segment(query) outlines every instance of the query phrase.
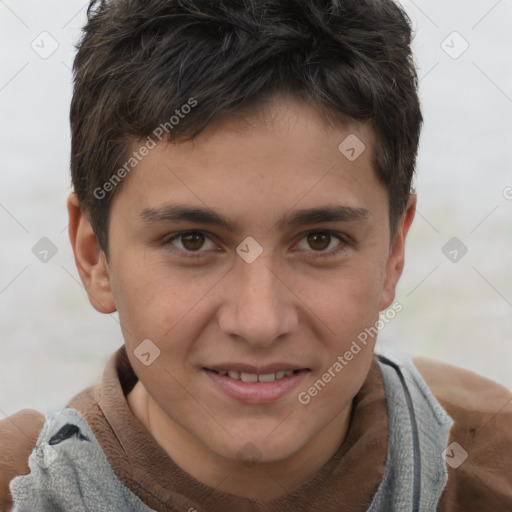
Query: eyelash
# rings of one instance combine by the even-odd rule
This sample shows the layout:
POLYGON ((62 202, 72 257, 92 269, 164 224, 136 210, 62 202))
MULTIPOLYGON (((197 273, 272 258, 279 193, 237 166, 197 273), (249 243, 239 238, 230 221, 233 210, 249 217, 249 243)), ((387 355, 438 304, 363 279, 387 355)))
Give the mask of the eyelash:
MULTIPOLYGON (((346 246, 350 243, 347 236, 330 230, 313 230, 305 233, 299 240, 299 242, 309 235, 316 234, 327 234, 341 242, 340 246, 334 249, 327 251, 305 251, 315 253, 315 257, 329 257, 334 256, 345 249, 346 246)), ((166 238, 163 242, 162 245, 166 246, 171 245, 173 241, 183 236, 193 234, 200 234, 211 240, 211 238, 207 232, 203 231, 183 231, 166 238)), ((182 257, 193 258, 203 257, 206 251, 188 251, 176 248, 172 249, 179 252, 182 257)))

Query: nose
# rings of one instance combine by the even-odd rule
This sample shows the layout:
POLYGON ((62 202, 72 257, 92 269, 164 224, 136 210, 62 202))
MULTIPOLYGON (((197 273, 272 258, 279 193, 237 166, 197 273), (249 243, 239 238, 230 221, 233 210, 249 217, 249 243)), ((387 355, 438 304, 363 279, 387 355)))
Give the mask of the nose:
POLYGON ((285 282, 283 273, 271 268, 272 263, 271 259, 262 256, 250 264, 239 258, 233 270, 223 284, 223 301, 218 312, 218 325, 226 334, 244 341, 249 344, 256 347, 264 347, 272 345, 277 339, 293 332, 298 324, 298 311, 294 302, 294 296, 285 282))

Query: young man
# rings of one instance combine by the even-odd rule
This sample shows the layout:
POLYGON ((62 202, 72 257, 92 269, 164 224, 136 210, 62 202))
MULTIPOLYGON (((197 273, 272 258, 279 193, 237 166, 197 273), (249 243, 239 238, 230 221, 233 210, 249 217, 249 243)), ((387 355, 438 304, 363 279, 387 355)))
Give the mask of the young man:
POLYGON ((349 511, 512 511, 512 394, 500 386, 459 368, 437 362, 374 352, 381 313, 393 316, 402 307, 395 299, 395 288, 403 269, 405 239, 414 217, 415 197, 411 190, 421 124, 416 75, 410 51, 411 33, 407 17, 392 0, 218 0, 114 0, 90 2, 89 19, 75 62, 75 90, 71 109, 73 194, 69 197, 70 237, 78 270, 92 305, 102 313, 118 312, 125 343, 108 362, 102 381, 73 398, 66 409, 44 418, 34 411, 24 411, 1 422, 1 491, 5 510, 23 511, 349 511))

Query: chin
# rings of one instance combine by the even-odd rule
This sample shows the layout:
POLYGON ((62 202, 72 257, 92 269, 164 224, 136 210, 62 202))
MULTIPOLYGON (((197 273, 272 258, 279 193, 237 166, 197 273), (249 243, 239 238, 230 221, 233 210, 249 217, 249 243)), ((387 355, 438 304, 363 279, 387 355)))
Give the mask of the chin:
POLYGON ((269 442, 268 435, 263 435, 259 436, 250 436, 234 441, 231 439, 230 445, 219 447, 218 454, 225 458, 235 462, 240 462, 248 467, 252 467, 264 463, 272 463, 282 461, 292 456, 298 451, 300 443, 294 442, 289 436, 284 444, 279 438, 273 442, 269 442))

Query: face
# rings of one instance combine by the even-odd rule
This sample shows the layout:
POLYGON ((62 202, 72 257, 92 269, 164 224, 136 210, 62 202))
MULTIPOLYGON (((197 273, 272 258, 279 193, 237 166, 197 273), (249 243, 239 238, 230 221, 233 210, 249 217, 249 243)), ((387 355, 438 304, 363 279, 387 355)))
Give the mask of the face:
POLYGON ((380 311, 390 306, 403 263, 403 243, 410 219, 402 217, 396 238, 390 235, 387 192, 372 169, 371 160, 374 139, 370 127, 355 123, 330 128, 313 109, 299 102, 282 99, 248 117, 230 118, 216 123, 191 142, 175 145, 162 143, 152 149, 123 182, 112 203, 109 230, 108 289, 95 294, 108 293, 119 315, 131 364, 151 398, 173 428, 223 458, 235 461, 250 445, 263 462, 287 459, 323 434, 327 426, 347 410, 365 378, 373 356, 374 339, 369 338, 349 361, 344 355, 365 329, 375 325, 380 311), (364 152, 353 161, 338 149, 347 136, 355 136, 367 146, 364 152))

